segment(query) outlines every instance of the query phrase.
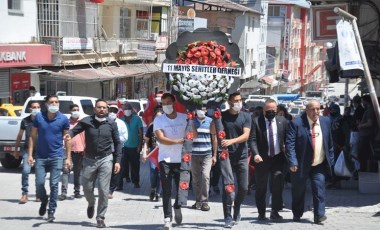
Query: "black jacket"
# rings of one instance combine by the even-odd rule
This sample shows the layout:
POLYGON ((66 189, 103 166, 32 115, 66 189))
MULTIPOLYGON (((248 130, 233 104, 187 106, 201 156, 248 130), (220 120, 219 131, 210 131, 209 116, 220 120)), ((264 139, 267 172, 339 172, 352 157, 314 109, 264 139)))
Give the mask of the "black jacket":
MULTIPOLYGON (((252 126, 250 133, 249 145, 251 149, 253 157, 258 154, 264 159, 268 157, 268 150, 269 152, 267 137, 267 130, 266 125, 265 118, 262 114, 261 116, 254 118, 253 117, 252 126)), ((288 121, 284 118, 280 116, 275 117, 277 128, 277 137, 279 141, 280 150, 283 154, 285 149, 283 147, 285 143, 286 131, 287 131, 288 121)))
POLYGON ((85 142, 86 146, 85 151, 85 157, 92 159, 100 159, 109 155, 112 154, 112 143, 115 146, 114 161, 119 164, 121 160, 121 150, 122 148, 120 140, 117 126, 116 122, 113 121, 108 118, 104 122, 100 122, 95 119, 95 115, 94 115, 83 118, 72 130, 69 131, 70 136, 73 137, 81 132, 85 131, 85 142))

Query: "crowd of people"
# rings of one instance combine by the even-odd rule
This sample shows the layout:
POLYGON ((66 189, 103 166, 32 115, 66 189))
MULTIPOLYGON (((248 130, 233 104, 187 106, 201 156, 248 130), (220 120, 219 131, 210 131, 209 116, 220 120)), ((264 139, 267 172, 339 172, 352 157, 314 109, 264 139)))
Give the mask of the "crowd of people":
MULTIPOLYGON (((370 96, 354 97, 353 108, 346 108, 341 115, 339 106, 333 103, 328 108, 329 112, 328 116, 321 116, 321 106, 319 101, 309 100, 305 111, 301 116, 294 118, 274 100, 268 98, 263 107, 253 109, 250 113, 244 111, 241 94, 237 92, 230 95, 228 99, 229 109, 221 113, 213 107, 203 107, 196 110, 196 115, 192 124, 191 181, 195 202, 190 208, 209 212, 210 208, 208 201, 211 187, 215 193, 220 194, 219 184, 222 184, 222 197, 225 228, 231 228, 241 220, 240 208, 251 186, 255 185, 255 198, 259 221, 280 221, 284 218, 279 214, 283 208, 283 192, 285 180, 289 180, 291 184, 293 221, 300 222, 303 215, 307 180, 310 180, 313 201, 314 223, 320 224, 327 219, 325 211, 326 205, 325 188, 340 188, 340 181, 348 178, 336 173, 334 166, 340 154, 344 155, 346 166, 355 177, 355 172, 370 170, 370 147, 378 130, 370 96), (271 200, 271 211, 268 219, 266 213, 266 198, 268 183, 271 200), (224 135, 219 135, 222 128, 224 135)), ((164 93, 161 98, 161 104, 154 109, 153 123, 149 124, 144 136, 142 119, 134 113, 131 105, 127 103, 123 105, 124 115, 119 119, 117 115, 120 109, 101 99, 96 100, 93 116, 80 117, 79 106, 74 104, 70 106, 71 115, 69 119, 59 111, 59 96, 47 96, 45 100, 47 111, 41 112, 39 103, 35 102, 28 103, 31 115, 22 120, 16 143, 16 150, 20 145, 24 131, 26 138, 23 154, 22 189, 20 204, 28 203, 28 176, 35 165, 36 181, 36 198, 41 202, 38 215, 43 216, 47 213, 47 222, 53 222, 58 199, 65 200, 67 196, 68 180, 71 170, 74 175, 74 198, 82 198, 80 189, 82 185, 84 196, 88 203, 87 216, 91 219, 95 214, 96 200, 93 189, 98 188, 98 199, 96 217, 97 227, 102 228, 106 227, 105 220, 109 199, 113 199, 113 192, 124 190, 124 183, 132 182, 136 189, 140 188, 140 161, 149 161, 150 171, 150 201, 162 201, 164 217, 164 229, 171 229, 173 220, 178 224, 182 223, 183 217, 179 200, 184 194, 179 191, 181 174, 184 170, 181 168, 182 154, 186 137, 185 132, 190 118, 185 114, 178 111, 175 105, 175 97, 169 93, 164 93), (45 190, 46 173, 50 173, 50 196, 45 190), (175 185, 175 201, 172 206, 172 192, 173 180, 175 185), (62 176, 61 193, 58 197, 59 181, 62 176)), ((21 156, 17 150, 13 153, 16 158, 21 156)))

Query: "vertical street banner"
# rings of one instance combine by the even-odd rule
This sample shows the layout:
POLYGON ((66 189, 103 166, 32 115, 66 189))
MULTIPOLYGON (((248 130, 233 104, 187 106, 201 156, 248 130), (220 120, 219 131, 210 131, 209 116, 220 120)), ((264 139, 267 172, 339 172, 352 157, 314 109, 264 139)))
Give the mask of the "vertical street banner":
POLYGON ((356 41, 355 39, 355 35, 353 30, 352 25, 349 21, 347 21, 340 19, 337 24, 337 34, 338 42, 339 56, 339 60, 340 66, 342 71, 349 70, 356 70, 358 69, 363 70, 363 66, 356 41))

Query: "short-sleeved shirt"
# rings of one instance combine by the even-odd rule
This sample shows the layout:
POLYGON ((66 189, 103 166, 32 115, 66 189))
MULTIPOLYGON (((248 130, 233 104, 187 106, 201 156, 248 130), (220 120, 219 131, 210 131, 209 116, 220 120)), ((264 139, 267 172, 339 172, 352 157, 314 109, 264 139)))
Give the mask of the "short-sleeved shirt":
POLYGON ((24 150, 27 150, 28 148, 29 137, 30 137, 32 126, 33 128, 33 121, 31 117, 31 115, 28 116, 22 119, 20 127, 20 129, 25 131, 25 137, 24 150))
POLYGON ((125 123, 127 127, 128 131, 128 140, 124 143, 124 147, 129 148, 137 148, 140 143, 139 144, 139 139, 138 130, 142 128, 143 126, 142 121, 140 117, 136 115, 132 115, 131 119, 128 121, 126 121, 125 117, 122 117, 121 120, 123 120, 125 123))
POLYGON ((43 158, 41 159, 64 157, 63 140, 63 134, 64 130, 69 130, 70 127, 68 118, 60 112, 57 112, 55 117, 50 121, 47 116, 47 112, 42 112, 37 114, 33 122, 33 127, 38 128, 38 135, 37 139, 38 144, 37 149, 37 158, 43 158))
MULTIPOLYGON (((226 139, 231 139, 236 138, 242 135, 243 133, 243 129, 246 128, 250 129, 251 127, 251 118, 248 113, 244 112, 240 112, 236 115, 232 114, 227 110, 222 113, 222 122, 224 129, 226 133, 226 139)), ((237 143, 229 146, 228 149, 230 155, 247 155, 248 151, 247 142, 242 142, 244 143, 237 143)))
MULTIPOLYGON (((168 118, 166 114, 156 117, 154 120, 153 128, 154 132, 161 129, 165 136, 170 139, 179 139, 184 138, 187 124, 187 117, 185 114, 176 112, 178 113, 175 119, 168 118)), ((181 163, 181 157, 183 144, 165 145, 167 144, 160 143, 158 161, 164 161, 168 163, 181 163)))
POLYGON ((206 117, 202 120, 194 119, 194 125, 197 130, 198 137, 193 140, 192 151, 192 155, 200 155, 198 156, 205 155, 211 155, 212 153, 212 144, 210 132, 210 127, 212 122, 212 118, 206 117))

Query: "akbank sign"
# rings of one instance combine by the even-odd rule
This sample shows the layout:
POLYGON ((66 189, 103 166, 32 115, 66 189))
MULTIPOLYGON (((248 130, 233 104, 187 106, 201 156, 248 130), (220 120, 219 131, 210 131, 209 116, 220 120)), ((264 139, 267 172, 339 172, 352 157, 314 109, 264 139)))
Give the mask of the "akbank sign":
POLYGON ((24 51, 21 51, 17 52, 0 52, 0 62, 11 62, 13 61, 18 62, 25 62, 26 60, 26 52, 24 51))

